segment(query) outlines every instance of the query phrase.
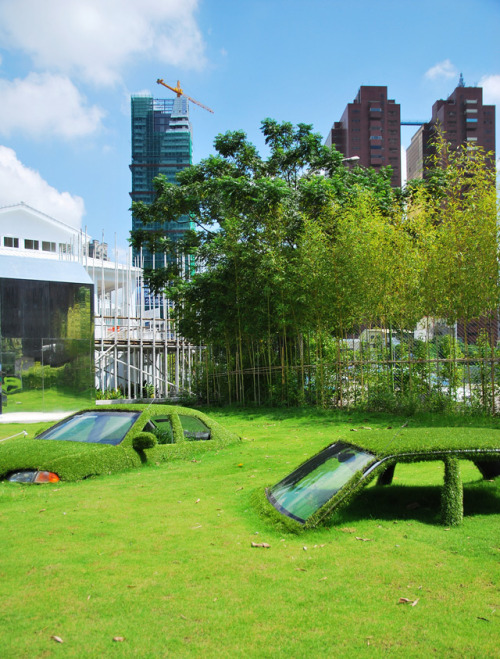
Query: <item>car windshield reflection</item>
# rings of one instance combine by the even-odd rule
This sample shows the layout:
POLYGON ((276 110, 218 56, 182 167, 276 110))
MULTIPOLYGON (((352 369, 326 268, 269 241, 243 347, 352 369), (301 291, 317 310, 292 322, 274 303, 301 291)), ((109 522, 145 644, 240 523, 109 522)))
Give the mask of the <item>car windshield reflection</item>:
POLYGON ((343 487, 348 483, 353 476, 375 460, 375 456, 343 442, 338 442, 331 445, 306 462, 268 491, 268 499, 280 512, 300 522, 304 522, 317 511, 343 487))
POLYGON ((83 412, 73 416, 39 435, 36 439, 67 441, 116 445, 122 442, 127 433, 140 415, 140 412, 120 411, 109 411, 105 412, 83 412))

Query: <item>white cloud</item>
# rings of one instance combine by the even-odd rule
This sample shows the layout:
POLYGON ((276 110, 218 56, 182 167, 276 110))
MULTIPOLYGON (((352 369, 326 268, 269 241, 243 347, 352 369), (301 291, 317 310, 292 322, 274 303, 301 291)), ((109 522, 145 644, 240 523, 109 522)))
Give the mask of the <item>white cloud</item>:
POLYGON ((82 197, 74 196, 67 192, 60 192, 48 184, 38 172, 23 165, 18 159, 14 150, 0 145, 0 206, 16 204, 22 201, 36 209, 68 224, 78 229, 81 228, 82 217, 84 213, 84 203, 82 197))
POLYGON ((25 79, 18 79, 11 81, 0 79, 0 135, 7 136, 16 131, 20 131, 26 136, 40 139, 49 135, 64 138, 73 138, 87 136, 99 130, 104 113, 99 107, 86 105, 86 100, 67 77, 58 75, 30 73, 25 79))
POLYGON ((493 74, 495 75, 483 76, 481 79, 478 86, 483 88, 483 99, 484 103, 489 104, 500 104, 500 74, 493 74))
POLYGON ((456 68, 448 58, 432 67, 425 73, 425 77, 431 80, 441 78, 449 79, 458 76, 458 72, 456 68))
POLYGON ((28 54, 38 69, 56 70, 69 74, 78 75, 95 84, 106 85, 117 83, 120 79, 122 70, 137 58, 154 59, 169 65, 200 69, 205 63, 203 39, 195 19, 198 0, 79 0, 75 2, 64 0, 1 0, 0 5, 0 39, 4 48, 18 49, 28 54))

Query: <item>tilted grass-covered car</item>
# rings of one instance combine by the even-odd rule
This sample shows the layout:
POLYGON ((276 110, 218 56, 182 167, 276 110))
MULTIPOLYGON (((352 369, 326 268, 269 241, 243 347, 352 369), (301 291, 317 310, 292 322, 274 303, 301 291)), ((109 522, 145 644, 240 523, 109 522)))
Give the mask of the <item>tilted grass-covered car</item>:
POLYGON ((165 405, 121 405, 86 409, 68 417, 44 431, 34 438, 18 437, 3 442, 0 447, 0 479, 15 482, 39 483, 63 480, 74 481, 97 475, 138 467, 145 463, 155 463, 176 459, 188 459, 202 451, 219 449, 239 438, 203 413, 184 407, 165 405))
POLYGON ((314 527, 326 521, 347 504, 363 488, 376 477, 379 485, 389 485, 392 481, 396 464, 427 461, 444 461, 444 485, 441 498, 441 522, 448 526, 460 524, 463 517, 463 493, 458 460, 470 460, 476 465, 483 478, 491 479, 500 476, 500 430, 483 428, 402 428, 397 437, 387 431, 360 432, 356 436, 356 446, 343 438, 334 442, 306 461, 275 485, 266 489, 265 495, 257 494, 257 501, 263 512, 291 530, 298 531, 314 527))

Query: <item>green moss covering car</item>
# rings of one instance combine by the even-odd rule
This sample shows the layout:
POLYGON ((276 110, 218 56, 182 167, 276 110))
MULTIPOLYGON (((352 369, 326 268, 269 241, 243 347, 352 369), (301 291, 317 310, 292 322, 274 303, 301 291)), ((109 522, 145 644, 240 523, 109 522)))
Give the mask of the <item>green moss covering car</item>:
POLYGON ((377 476, 379 485, 389 485, 392 481, 396 464, 403 462, 442 461, 445 465, 445 479, 441 502, 441 521, 446 525, 458 525, 463 518, 463 495, 458 464, 458 460, 469 460, 475 464, 484 478, 492 479, 500 475, 500 429, 455 428, 450 432, 450 428, 405 428, 399 433, 397 444, 387 431, 379 431, 360 433, 356 436, 356 445, 340 438, 306 461, 275 485, 266 489, 265 498, 259 499, 265 512, 281 522, 291 530, 297 531, 317 526, 328 519, 351 500, 357 493, 377 476))
POLYGON ((187 459, 203 451, 219 449, 240 439, 206 415, 196 410, 177 406, 163 405, 120 405, 85 409, 64 419, 33 438, 14 438, 3 443, 0 448, 0 479, 15 482, 36 483, 57 482, 61 480, 72 481, 140 466, 145 463, 157 463, 174 459, 187 459))

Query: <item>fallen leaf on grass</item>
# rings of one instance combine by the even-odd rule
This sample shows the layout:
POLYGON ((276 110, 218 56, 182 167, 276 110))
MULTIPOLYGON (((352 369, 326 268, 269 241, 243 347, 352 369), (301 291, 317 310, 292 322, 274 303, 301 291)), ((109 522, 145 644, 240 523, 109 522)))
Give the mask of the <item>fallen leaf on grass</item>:
POLYGON ((308 571, 304 568, 299 567, 294 569, 297 571, 304 571, 302 572, 308 571))
POLYGON ((403 597, 401 597, 398 602, 398 604, 408 604, 412 606, 413 608, 419 602, 419 598, 418 598, 415 600, 411 600, 407 598, 403 597))
POLYGON ((317 581, 325 581, 329 578, 327 577, 322 577, 324 578, 321 578, 317 581))
POLYGON ((350 431, 353 432, 358 432, 358 430, 354 428, 351 428, 350 431))
POLYGON ((62 638, 58 636, 53 635, 52 637, 51 635, 51 639, 58 643, 62 643, 64 642, 62 638))
POLYGON ((488 622, 489 622, 491 621, 483 617, 478 616, 477 619, 482 620, 488 622))
POLYGON ((202 500, 198 498, 195 502, 196 505, 198 503, 202 500))
POLYGON ((252 542, 251 545, 252 547, 259 548, 270 548, 270 546, 269 544, 264 542, 262 543, 258 543, 252 542))
POLYGON ((372 541, 372 540, 368 538, 356 537, 356 541, 357 540, 364 542, 372 541))
POLYGON ((124 637, 120 636, 115 636, 114 638, 113 636, 113 641, 116 642, 122 642, 126 639, 124 637))

